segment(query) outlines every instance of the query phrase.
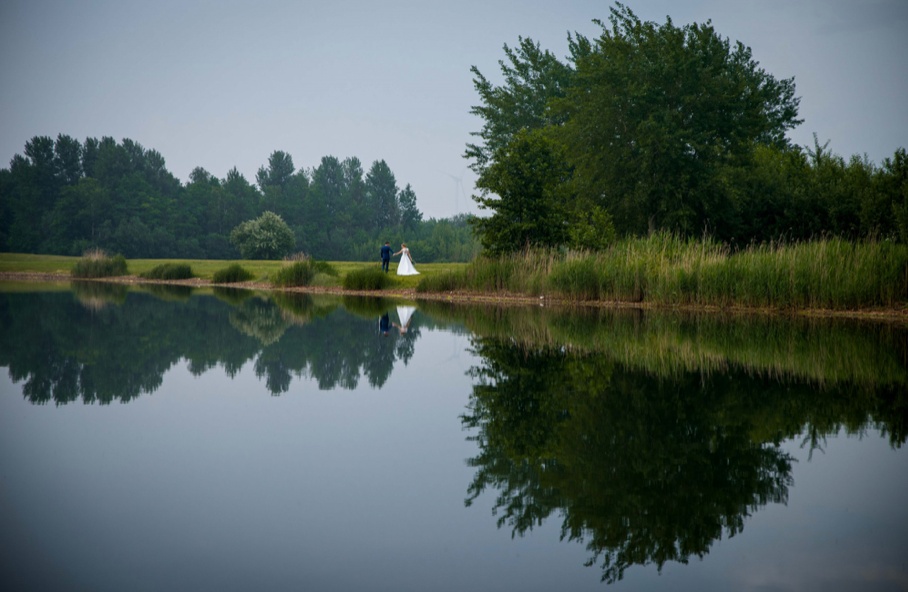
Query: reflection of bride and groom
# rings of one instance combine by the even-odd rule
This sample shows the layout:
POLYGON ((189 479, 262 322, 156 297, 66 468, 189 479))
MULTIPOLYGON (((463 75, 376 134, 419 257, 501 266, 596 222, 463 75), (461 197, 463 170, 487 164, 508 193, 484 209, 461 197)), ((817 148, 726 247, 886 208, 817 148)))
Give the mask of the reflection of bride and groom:
POLYGON ((401 335, 405 335, 407 332, 414 313, 417 307, 411 306, 396 306, 400 323, 391 322, 388 311, 380 318, 380 332, 384 335, 388 335, 392 325, 398 329, 401 335))
POLYGON ((418 275, 419 273, 415 268, 408 248, 405 243, 401 243, 401 250, 396 253, 391 254, 391 249, 388 240, 381 249, 382 270, 388 274, 390 259, 391 257, 401 255, 401 260, 396 273, 401 276, 418 275))

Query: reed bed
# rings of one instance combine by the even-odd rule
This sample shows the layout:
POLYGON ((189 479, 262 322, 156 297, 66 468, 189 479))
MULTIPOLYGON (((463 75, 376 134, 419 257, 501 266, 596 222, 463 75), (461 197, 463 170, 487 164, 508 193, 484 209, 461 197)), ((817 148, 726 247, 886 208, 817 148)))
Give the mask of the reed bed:
POLYGON ((90 249, 84 253, 82 257, 74 264, 70 272, 72 277, 77 278, 96 278, 117 276, 121 276, 127 274, 127 264, 125 259, 122 255, 110 256, 104 251, 100 249, 90 249))
POLYGON ((479 258, 461 271, 427 277, 417 286, 419 292, 469 291, 518 293, 528 295, 548 294, 568 299, 655 303, 669 305, 693 305, 842 309, 903 306, 908 303, 908 246, 884 241, 851 242, 833 238, 796 243, 776 243, 756 245, 733 253, 727 246, 707 239, 684 239, 668 233, 659 233, 647 238, 622 240, 604 252, 570 251, 563 253, 530 250, 498 258, 479 258))

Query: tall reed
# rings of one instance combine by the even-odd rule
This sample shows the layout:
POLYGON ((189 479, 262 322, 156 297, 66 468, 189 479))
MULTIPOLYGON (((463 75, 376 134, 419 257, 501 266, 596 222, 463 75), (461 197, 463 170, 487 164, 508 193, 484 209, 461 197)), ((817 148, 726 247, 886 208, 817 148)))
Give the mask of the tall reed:
POLYGON ((685 239, 669 233, 658 233, 646 238, 624 239, 603 252, 571 251, 564 253, 529 251, 498 258, 479 258, 460 272, 424 278, 416 290, 424 292, 454 291, 509 292, 530 295, 547 294, 568 299, 655 303, 670 305, 697 305, 840 309, 902 306, 908 303, 908 246, 884 241, 850 242, 835 238, 826 238, 807 242, 760 244, 733 253, 727 246, 708 239, 685 239))

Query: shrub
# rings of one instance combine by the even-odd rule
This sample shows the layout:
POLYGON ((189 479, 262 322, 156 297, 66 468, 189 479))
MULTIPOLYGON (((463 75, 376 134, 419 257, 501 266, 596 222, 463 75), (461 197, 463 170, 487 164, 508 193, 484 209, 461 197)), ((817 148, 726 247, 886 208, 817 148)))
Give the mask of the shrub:
POLYGON ((352 271, 346 275, 343 281, 343 288, 349 290, 380 290, 397 283, 378 267, 369 267, 352 271))
POLYGON ((187 264, 166 263, 157 266, 146 272, 140 274, 142 278, 161 280, 174 280, 189 279, 194 277, 191 266, 187 264))
POLYGON ((234 263, 226 268, 216 271, 213 276, 213 282, 218 284, 244 282, 253 279, 254 275, 237 263, 234 263))
POLYGON ((271 279, 272 285, 280 287, 308 286, 311 281, 317 273, 313 267, 312 262, 308 260, 299 260, 283 267, 276 272, 271 279))
POLYGON ((278 259, 293 250, 295 246, 295 238, 291 230, 279 215, 266 211, 258 218, 241 223, 231 232, 230 240, 240 251, 244 259, 278 259))
POLYGON ((95 278, 117 276, 121 276, 127 274, 127 264, 125 258, 119 254, 113 257, 108 256, 102 249, 92 249, 85 252, 82 257, 73 267, 71 271, 71 276, 78 278, 95 278))

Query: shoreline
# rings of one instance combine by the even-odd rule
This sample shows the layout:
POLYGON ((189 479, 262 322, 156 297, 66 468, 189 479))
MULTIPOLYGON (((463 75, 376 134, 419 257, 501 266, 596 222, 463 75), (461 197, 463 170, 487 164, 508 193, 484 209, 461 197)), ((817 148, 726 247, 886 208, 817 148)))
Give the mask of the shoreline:
POLYGON ((543 296, 538 297, 505 293, 496 294, 461 292, 429 293, 417 293, 415 289, 366 291, 345 290, 341 287, 276 287, 268 283, 256 282, 245 282, 226 284, 216 284, 209 280, 198 278, 183 280, 153 280, 131 275, 100 278, 73 278, 68 274, 33 272, 0 272, 0 281, 55 282, 87 281, 133 285, 169 285, 202 288, 232 288, 263 291, 369 297, 437 301, 466 304, 488 304, 497 305, 575 307, 675 311, 712 314, 755 314, 777 316, 793 316, 823 318, 841 318, 902 323, 908 324, 908 307, 901 309, 796 309, 764 308, 740 306, 725 307, 702 305, 670 305, 641 302, 607 301, 583 301, 543 296))

